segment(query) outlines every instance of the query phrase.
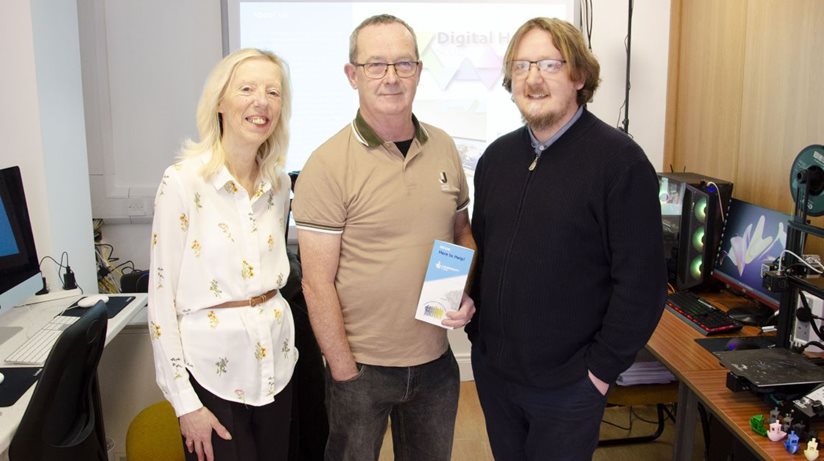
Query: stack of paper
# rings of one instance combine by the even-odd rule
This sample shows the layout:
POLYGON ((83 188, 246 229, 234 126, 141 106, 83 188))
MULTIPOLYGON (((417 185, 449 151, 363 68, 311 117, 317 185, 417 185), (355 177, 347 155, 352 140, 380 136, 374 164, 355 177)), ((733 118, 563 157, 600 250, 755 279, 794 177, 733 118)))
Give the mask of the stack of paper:
POLYGON ((616 384, 623 386, 629 386, 643 384, 664 384, 676 381, 675 377, 664 365, 657 361, 643 361, 634 363, 617 378, 616 384))

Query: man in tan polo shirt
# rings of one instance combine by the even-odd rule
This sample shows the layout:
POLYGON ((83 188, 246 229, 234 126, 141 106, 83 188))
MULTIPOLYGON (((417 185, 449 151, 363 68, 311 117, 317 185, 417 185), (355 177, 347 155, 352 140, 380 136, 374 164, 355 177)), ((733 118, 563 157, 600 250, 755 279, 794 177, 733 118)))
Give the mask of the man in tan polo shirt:
MULTIPOLYGON (((418 121, 412 113, 412 105, 422 70, 414 32, 405 22, 391 15, 379 15, 367 19, 351 33, 349 62, 344 69, 351 86, 358 91, 360 108, 353 122, 320 146, 310 157, 298 179, 293 209, 298 228, 304 287, 311 323, 327 362, 327 404, 330 428, 326 460, 377 460, 389 416, 392 426, 393 444, 396 460, 450 460, 459 388, 459 372, 444 329, 413 318, 433 241, 439 239, 474 248, 468 217, 468 186, 454 142, 441 130, 418 121)), ((460 309, 442 322, 446 326, 461 327, 470 320, 475 310, 473 301, 465 295, 460 309)))

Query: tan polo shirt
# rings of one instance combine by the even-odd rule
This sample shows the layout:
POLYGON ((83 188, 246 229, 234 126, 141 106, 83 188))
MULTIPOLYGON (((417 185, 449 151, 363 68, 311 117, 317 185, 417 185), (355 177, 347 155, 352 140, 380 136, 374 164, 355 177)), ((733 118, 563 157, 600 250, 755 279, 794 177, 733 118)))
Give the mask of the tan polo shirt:
POLYGON ((447 351, 446 329, 413 319, 434 239, 453 242, 456 213, 469 207, 468 187, 458 152, 452 139, 442 130, 419 122, 413 115, 416 133, 405 159, 393 142, 382 141, 358 114, 356 119, 314 151, 298 178, 292 207, 298 229, 341 234, 340 260, 335 282, 349 344, 357 362, 385 366, 414 366, 434 360, 447 351))

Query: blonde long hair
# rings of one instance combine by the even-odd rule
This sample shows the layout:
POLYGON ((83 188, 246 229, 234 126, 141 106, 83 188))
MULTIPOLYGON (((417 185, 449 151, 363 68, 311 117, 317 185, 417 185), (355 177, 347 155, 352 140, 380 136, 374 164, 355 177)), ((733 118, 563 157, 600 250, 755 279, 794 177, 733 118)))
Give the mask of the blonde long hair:
POLYGON ((200 172, 204 178, 209 178, 221 169, 225 164, 227 156, 221 141, 222 133, 222 118, 218 111, 218 106, 224 95, 227 87, 239 64, 247 60, 261 57, 268 59, 278 67, 281 75, 281 112, 274 131, 269 138, 261 144, 257 152, 260 174, 271 182, 276 190, 280 188, 280 176, 284 169, 289 139, 289 121, 291 114, 291 90, 288 66, 281 58, 270 51, 248 48, 236 51, 223 58, 210 73, 205 83, 197 108, 196 117, 200 141, 186 140, 181 148, 180 157, 189 158, 211 151, 211 158, 202 168, 200 172))

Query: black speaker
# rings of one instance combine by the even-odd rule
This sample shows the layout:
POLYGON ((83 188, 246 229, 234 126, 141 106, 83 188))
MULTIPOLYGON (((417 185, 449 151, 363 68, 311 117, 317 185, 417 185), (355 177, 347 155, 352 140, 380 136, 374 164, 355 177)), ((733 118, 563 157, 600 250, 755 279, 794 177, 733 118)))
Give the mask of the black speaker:
POLYGON ((664 229, 664 243, 670 282, 680 291, 706 284, 711 282, 710 275, 714 262, 723 227, 723 217, 732 196, 732 182, 709 177, 694 173, 660 173, 662 213, 664 229))
POLYGON ((121 286, 121 292, 126 293, 144 293, 148 292, 149 274, 149 270, 136 270, 122 275, 120 280, 121 286))

